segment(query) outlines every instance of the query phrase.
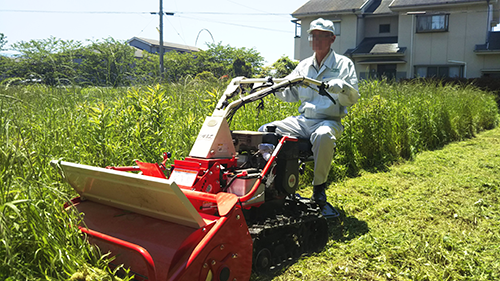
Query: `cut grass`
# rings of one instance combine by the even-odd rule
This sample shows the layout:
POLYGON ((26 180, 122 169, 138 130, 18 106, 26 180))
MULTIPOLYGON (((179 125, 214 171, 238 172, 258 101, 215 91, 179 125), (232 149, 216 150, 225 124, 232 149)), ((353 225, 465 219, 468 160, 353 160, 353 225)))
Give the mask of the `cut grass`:
MULTIPOLYGON (((500 174, 500 128, 481 133, 473 139, 447 145, 441 149, 418 154, 414 160, 391 166, 386 172, 372 173, 365 172, 359 177, 332 184, 327 191, 329 201, 340 209, 344 216, 331 228, 332 238, 322 252, 310 257, 306 256, 273 280, 500 280, 500 208, 499 204, 500 174)), ((310 195, 310 190, 304 190, 305 197, 310 195)))

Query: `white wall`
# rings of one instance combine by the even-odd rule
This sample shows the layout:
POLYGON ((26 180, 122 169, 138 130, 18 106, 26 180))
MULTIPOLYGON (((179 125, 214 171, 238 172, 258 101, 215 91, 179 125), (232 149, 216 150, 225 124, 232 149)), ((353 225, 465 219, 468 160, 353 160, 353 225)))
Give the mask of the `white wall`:
POLYGON ((398 36, 398 28, 399 24, 398 20, 398 16, 387 16, 385 17, 370 17, 364 19, 365 31, 365 37, 391 37, 398 36), (390 33, 379 33, 379 26, 382 24, 390 24, 390 33))
MULTIPOLYGON (((333 45, 333 48, 337 53, 342 54, 348 49, 356 47, 357 43, 357 34, 356 30, 358 23, 357 16, 353 14, 343 15, 336 17, 332 17, 324 16, 323 19, 331 20, 335 22, 340 22, 341 29, 340 31, 340 35, 336 36, 336 39, 333 45)), ((308 35, 307 31, 312 21, 319 17, 301 18, 301 38, 295 41, 295 55, 294 59, 298 60, 302 60, 314 54, 308 41, 308 35)))
POLYGON ((436 13, 449 13, 449 28, 447 32, 415 33, 415 16, 404 13, 400 13, 398 39, 400 47, 407 47, 407 54, 405 58, 408 63, 401 67, 406 69, 409 78, 413 73, 413 67, 409 64, 416 65, 454 65, 448 61, 462 61, 467 62, 467 77, 481 77, 481 69, 490 68, 494 65, 500 63, 500 56, 485 56, 477 55, 474 51, 476 44, 485 44, 487 33, 487 8, 486 3, 479 5, 460 6, 446 9, 426 10, 427 14, 436 13))

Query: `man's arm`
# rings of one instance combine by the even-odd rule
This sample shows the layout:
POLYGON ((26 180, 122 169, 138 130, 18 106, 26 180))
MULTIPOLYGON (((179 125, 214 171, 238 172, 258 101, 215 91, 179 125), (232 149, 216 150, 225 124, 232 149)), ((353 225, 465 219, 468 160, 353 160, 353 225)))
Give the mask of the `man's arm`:
MULTIPOLYGON (((299 97, 298 86, 293 86, 285 88, 283 91, 277 92, 275 94, 275 96, 279 98, 281 100, 287 102, 296 102, 300 101, 299 97)), ((300 65, 299 65, 287 76, 284 78, 292 78, 296 77, 300 75, 300 71, 298 70, 300 65)))
POLYGON ((345 106, 350 106, 356 103, 360 97, 358 89, 357 78, 353 62, 349 62, 348 67, 348 71, 349 75, 343 79, 333 79, 327 82, 329 86, 327 91, 333 94, 337 94, 340 105, 345 106))

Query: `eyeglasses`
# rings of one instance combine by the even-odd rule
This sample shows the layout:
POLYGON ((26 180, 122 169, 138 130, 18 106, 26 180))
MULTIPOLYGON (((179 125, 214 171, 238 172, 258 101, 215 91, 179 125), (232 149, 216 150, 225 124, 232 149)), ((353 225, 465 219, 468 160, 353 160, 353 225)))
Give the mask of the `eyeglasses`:
POLYGON ((317 35, 309 34, 308 39, 309 41, 318 40, 325 40, 329 38, 332 38, 333 36, 333 34, 323 34, 317 35))

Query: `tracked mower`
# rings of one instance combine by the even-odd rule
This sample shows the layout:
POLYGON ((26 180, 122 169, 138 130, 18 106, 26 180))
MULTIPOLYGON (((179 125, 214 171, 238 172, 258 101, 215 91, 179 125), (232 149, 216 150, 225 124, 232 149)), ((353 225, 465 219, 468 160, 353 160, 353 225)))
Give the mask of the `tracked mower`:
POLYGON ((236 111, 246 104, 261 100, 267 96, 291 86, 312 87, 333 100, 325 90, 328 86, 323 82, 304 77, 297 77, 289 79, 249 79, 241 77, 233 79, 220 99, 212 115, 206 118, 188 157, 182 160, 177 160, 169 167, 164 166, 170 155, 165 153, 163 163, 145 163, 137 161, 137 166, 102 168, 61 161, 52 161, 51 164, 59 169, 63 177, 80 195, 64 205, 67 210, 77 210, 84 217, 79 228, 91 243, 98 245, 103 253, 110 252, 115 258, 111 264, 129 267, 137 280, 250 280, 252 273, 265 274, 290 263, 305 254, 321 250, 328 240, 328 219, 339 216, 336 210, 329 204, 321 208, 309 199, 300 197, 296 192, 300 171, 304 163, 311 160, 312 153, 310 141, 277 134, 269 127, 268 132, 230 131, 229 123, 236 111))

